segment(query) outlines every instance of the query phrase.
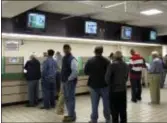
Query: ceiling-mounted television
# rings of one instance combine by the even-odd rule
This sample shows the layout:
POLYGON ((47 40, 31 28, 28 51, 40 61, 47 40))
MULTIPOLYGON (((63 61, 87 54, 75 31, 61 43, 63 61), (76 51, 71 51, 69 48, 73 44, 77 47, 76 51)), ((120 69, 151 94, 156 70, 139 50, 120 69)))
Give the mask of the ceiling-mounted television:
POLYGON ((85 33, 88 34, 93 34, 93 35, 97 34, 97 22, 91 21, 85 21, 85 33))
POLYGON ((132 36, 132 27, 124 26, 122 26, 121 33, 121 39, 123 39, 130 40, 132 36))
POLYGON ((150 40, 156 40, 157 38, 157 32, 155 31, 150 31, 150 40))
POLYGON ((33 29, 45 29, 46 23, 46 18, 44 14, 34 13, 28 13, 27 27, 33 29))

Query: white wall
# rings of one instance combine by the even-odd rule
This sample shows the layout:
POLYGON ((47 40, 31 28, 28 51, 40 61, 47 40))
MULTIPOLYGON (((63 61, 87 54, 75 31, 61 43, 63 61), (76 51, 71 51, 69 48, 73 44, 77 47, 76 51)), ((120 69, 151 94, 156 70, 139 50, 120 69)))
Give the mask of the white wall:
MULTIPOLYGON (((44 54, 42 53, 48 50, 46 49, 53 49, 56 51, 58 51, 62 52, 62 48, 64 44, 64 43, 53 42, 29 41, 24 41, 24 44, 20 46, 18 51, 5 51, 4 46, 4 42, 3 40, 2 47, 2 55, 5 56, 24 56, 25 60, 26 61, 29 57, 32 52, 35 52, 38 56, 42 56, 44 54)), ((112 52, 114 52, 119 49, 119 50, 123 50, 122 51, 125 56, 130 56, 129 52, 131 48, 133 48, 138 52, 144 57, 146 57, 154 50, 158 50, 159 52, 163 52, 162 51, 161 47, 156 47, 146 46, 148 47, 127 46, 121 45, 123 46, 111 45, 105 44, 104 47, 104 56, 110 56, 108 55, 112 52)), ((72 52, 75 57, 82 56, 92 56, 94 55, 93 51, 95 46, 98 46, 94 44, 76 43, 70 43, 70 44, 72 48, 72 52)))
POLYGON ((163 45, 162 48, 162 54, 164 57, 167 53, 167 45, 163 45))

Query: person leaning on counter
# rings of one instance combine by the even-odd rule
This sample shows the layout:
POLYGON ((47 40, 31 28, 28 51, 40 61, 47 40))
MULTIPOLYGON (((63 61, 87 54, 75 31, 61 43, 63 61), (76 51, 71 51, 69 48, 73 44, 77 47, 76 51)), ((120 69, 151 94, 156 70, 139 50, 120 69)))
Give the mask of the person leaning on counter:
POLYGON ((37 105, 38 104, 38 100, 39 96, 38 98, 39 86, 39 80, 41 77, 40 63, 36 58, 34 54, 30 56, 30 60, 27 61, 25 65, 24 69, 26 72, 25 74, 28 86, 28 97, 29 103, 25 106, 29 107, 33 107, 37 105))

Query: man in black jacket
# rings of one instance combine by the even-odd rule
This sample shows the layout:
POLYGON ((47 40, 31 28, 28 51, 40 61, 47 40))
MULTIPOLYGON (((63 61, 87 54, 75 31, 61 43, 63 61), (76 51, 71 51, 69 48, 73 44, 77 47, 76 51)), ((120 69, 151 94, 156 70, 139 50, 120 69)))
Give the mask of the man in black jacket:
POLYGON ((113 123, 119 123, 119 116, 120 118, 120 123, 127 123, 127 119, 126 104, 127 106, 126 97, 126 83, 128 79, 128 73, 129 69, 127 64, 122 60, 122 53, 119 51, 117 51, 114 56, 114 60, 112 64, 109 65, 107 70, 105 78, 107 83, 109 84, 110 106, 110 108, 112 116, 113 123))
POLYGON ((41 77, 40 62, 36 59, 34 55, 31 55, 30 58, 29 62, 28 60, 27 63, 26 63, 24 68, 26 71, 26 77, 28 85, 28 93, 29 105, 28 103, 27 107, 32 107, 38 104, 38 100, 39 84, 39 80, 41 77))
POLYGON ((109 103, 108 87, 106 82, 105 79, 105 75, 107 68, 108 64, 109 66, 110 61, 102 56, 103 51, 103 47, 99 46, 101 47, 96 47, 94 53, 95 51, 95 56, 89 60, 88 61, 85 66, 85 74, 89 76, 88 82, 88 86, 90 87, 91 100, 92 106, 91 123, 97 123, 98 117, 98 108, 100 97, 102 97, 103 103, 104 111, 103 111, 106 122, 110 122, 110 118, 109 103))

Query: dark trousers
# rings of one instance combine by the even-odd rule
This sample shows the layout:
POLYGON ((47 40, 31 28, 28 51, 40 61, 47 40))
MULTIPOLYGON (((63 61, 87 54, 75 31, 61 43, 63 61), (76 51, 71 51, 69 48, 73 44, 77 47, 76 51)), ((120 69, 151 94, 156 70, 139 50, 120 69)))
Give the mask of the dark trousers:
POLYGON ((39 95, 38 96, 39 92, 39 80, 30 80, 32 81, 28 81, 28 96, 29 104, 33 106, 37 104, 38 103, 39 95))
POLYGON ((141 100, 142 87, 141 80, 142 79, 132 79, 130 80, 131 84, 131 88, 132 100, 133 101, 141 100))
POLYGON ((60 72, 57 72, 56 77, 56 93, 59 94, 61 85, 61 76, 60 72))
POLYGON ((123 92, 110 92, 110 109, 112 117, 112 123, 127 123, 127 109, 126 111, 127 107, 127 102, 126 91, 121 91, 123 92), (119 120, 120 117, 120 122, 119 120))
POLYGON ((42 83, 43 93, 43 99, 44 107, 47 108, 55 107, 56 103, 55 105, 55 101, 56 97, 55 99, 56 93, 56 83, 55 82, 51 82, 45 81, 42 83))

